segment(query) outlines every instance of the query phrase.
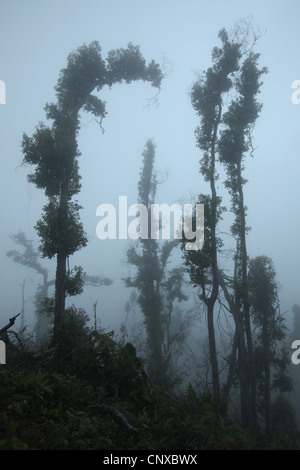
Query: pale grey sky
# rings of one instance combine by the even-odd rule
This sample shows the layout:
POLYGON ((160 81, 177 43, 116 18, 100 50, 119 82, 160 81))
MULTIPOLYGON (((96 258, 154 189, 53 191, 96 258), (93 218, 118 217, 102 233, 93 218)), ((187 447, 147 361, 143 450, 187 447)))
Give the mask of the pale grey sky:
MULTIPOLYGON (((181 198, 189 199, 191 195, 207 191, 199 171, 200 151, 196 148, 194 134, 198 119, 191 105, 189 91, 197 73, 209 68, 212 48, 218 45, 218 32, 223 27, 230 29, 242 17, 252 16, 252 22, 264 32, 255 49, 261 54, 260 64, 269 68, 259 98, 264 107, 254 131, 255 156, 247 158, 245 175, 249 181, 245 190, 245 198, 248 209, 248 223, 252 228, 248 241, 249 256, 266 255, 273 259, 282 288, 281 297, 283 311, 300 302, 299 282, 300 246, 299 238, 300 166, 299 149, 300 106, 292 103, 292 82, 300 78, 299 48, 300 34, 299 22, 300 0, 253 0, 249 1, 197 0, 38 0, 0 0, 1 23, 0 36, 0 79, 6 83, 6 105, 0 105, 0 146, 1 162, 0 185, 2 205, 0 258, 1 262, 0 292, 1 298, 0 325, 20 309, 21 297, 20 282, 32 279, 33 293, 37 279, 33 273, 7 259, 6 252, 15 247, 7 237, 21 229, 38 244, 34 228, 45 200, 42 193, 27 183, 26 178, 29 168, 20 167, 22 156, 20 144, 24 132, 31 136, 39 121, 45 121, 44 104, 55 100, 54 90, 60 70, 65 67, 68 54, 77 47, 95 40, 100 42, 104 59, 110 50, 126 46, 130 42, 139 46, 147 61, 154 59, 172 71, 163 82, 157 105, 146 106, 156 91, 146 83, 116 86, 109 90, 103 90, 102 98, 107 101, 108 114, 103 123, 105 134, 87 115, 83 116, 79 138, 82 191, 77 197, 83 206, 82 219, 90 240, 88 247, 80 251, 71 261, 72 265, 80 264, 91 274, 101 274, 115 278, 115 290, 101 291, 108 323, 113 324, 123 306, 125 293, 119 278, 127 272, 120 260, 124 260, 125 242, 98 240, 96 236, 96 207, 102 203, 117 203, 119 195, 128 195, 131 204, 136 201, 138 177, 142 160, 141 154, 147 138, 153 138, 157 146, 156 168, 169 174, 167 181, 160 187, 157 195, 158 201, 171 204, 181 198)), ((54 275, 54 262, 44 261, 54 275)), ((218 187, 226 200, 221 178, 218 187)), ((94 290, 89 296, 98 297, 94 290)))

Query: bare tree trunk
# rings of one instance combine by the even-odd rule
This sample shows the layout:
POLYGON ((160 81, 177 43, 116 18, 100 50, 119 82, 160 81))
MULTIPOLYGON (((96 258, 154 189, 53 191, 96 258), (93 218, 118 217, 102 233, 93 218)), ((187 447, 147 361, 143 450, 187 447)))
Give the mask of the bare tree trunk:
POLYGON ((25 286, 26 282, 24 279, 23 282, 21 286, 22 288, 22 302, 21 317, 21 321, 20 330, 21 332, 24 328, 25 324, 25 286))
POLYGON ((248 258, 246 244, 246 222, 244 202, 242 186, 241 167, 241 162, 239 161, 237 165, 237 170, 239 198, 239 209, 241 222, 240 223, 240 239, 241 247, 240 245, 242 268, 242 298, 244 319, 248 353, 249 373, 250 396, 251 416, 251 428, 255 433, 257 430, 257 417, 256 394, 256 372, 253 347, 250 316, 248 274, 247 270, 248 268, 248 258))
POLYGON ((213 395, 216 408, 219 413, 220 411, 220 393, 219 374, 217 354, 215 337, 214 320, 213 316, 214 314, 214 303, 209 302, 207 308, 208 331, 210 358, 212 374, 213 391, 213 395))
POLYGON ((66 262, 67 256, 63 253, 58 253, 57 256, 56 281, 55 284, 55 299, 54 322, 54 343, 57 344, 61 342, 63 332, 64 324, 65 302, 65 290, 66 268, 66 262))
POLYGON ((266 430, 269 435, 272 431, 271 410, 271 385, 270 362, 270 344, 268 334, 268 328, 267 321, 264 317, 263 324, 263 330, 262 335, 263 335, 264 367, 264 380, 265 381, 264 388, 265 414, 266 430))
POLYGON ((49 326, 50 320, 43 310, 43 304, 44 300, 48 297, 48 290, 49 286, 53 284, 56 281, 48 281, 48 272, 45 268, 39 272, 43 275, 43 284, 40 304, 36 308, 37 319, 36 334, 37 346, 43 346, 47 342, 48 338, 49 330, 49 326))
POLYGON ((229 399, 230 391, 233 381, 234 369, 236 361, 236 356, 238 348, 238 338, 237 331, 235 331, 231 352, 228 363, 229 363, 229 368, 226 382, 223 387, 221 401, 222 399, 222 414, 227 417, 228 411, 229 399))
MULTIPOLYGON (((66 291, 65 287, 66 281, 66 265, 68 254, 62 247, 58 249, 57 256, 57 261, 55 285, 55 299, 54 322, 54 342, 57 346, 60 344, 63 338, 63 334, 65 315, 65 305, 66 291)), ((65 168, 62 184, 60 199, 60 204, 58 218, 64 228, 68 217, 68 211, 69 195, 68 184, 70 176, 65 168)), ((60 243, 63 245, 65 233, 60 234, 60 243)))
POLYGON ((243 323, 240 312, 238 311, 235 303, 229 292, 223 277, 222 273, 219 272, 219 283, 223 291, 230 310, 233 316, 236 328, 231 356, 229 364, 229 370, 226 384, 224 390, 224 395, 225 407, 228 401, 230 389, 232 384, 232 379, 234 366, 234 362, 236 358, 236 350, 238 350, 239 378, 240 382, 240 392, 241 414, 241 422, 244 427, 248 427, 250 422, 249 390, 249 388, 247 354, 245 343, 245 339, 243 323))
POLYGON ((218 128, 220 122, 222 111, 222 107, 220 102, 219 106, 217 119, 214 125, 214 130, 212 142, 211 153, 210 182, 211 195, 212 199, 211 208, 212 213, 211 216, 211 224, 210 231, 211 229, 212 259, 212 289, 210 298, 206 302, 207 308, 210 357, 212 370, 213 392, 214 400, 217 411, 220 412, 220 393, 219 372, 217 355, 214 326, 214 306, 218 296, 219 287, 218 276, 217 242, 216 237, 217 213, 217 195, 215 185, 215 150, 218 128))

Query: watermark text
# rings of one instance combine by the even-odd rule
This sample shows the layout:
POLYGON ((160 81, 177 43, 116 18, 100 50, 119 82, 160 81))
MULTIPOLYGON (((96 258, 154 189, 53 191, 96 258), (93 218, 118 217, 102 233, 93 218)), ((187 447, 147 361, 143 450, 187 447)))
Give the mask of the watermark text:
POLYGON ((299 104, 300 102, 300 80, 294 80, 292 83, 292 88, 296 90, 292 93, 291 99, 293 104, 299 104))
POLYGON ((113 454, 106 455, 103 460, 103 465, 124 465, 133 468, 138 464, 159 465, 180 465, 185 464, 189 465, 193 464, 197 465, 197 454, 184 454, 180 453, 176 454, 156 454, 148 453, 141 458, 136 456, 116 456, 113 454))
POLYGON ((193 213, 193 204, 183 204, 183 210, 180 204, 175 203, 170 206, 167 204, 151 204, 149 215, 148 208, 142 204, 133 204, 128 207, 127 200, 127 196, 119 196, 119 203, 118 214, 114 205, 110 204, 100 204, 96 210, 96 215, 102 219, 97 223, 96 232, 97 236, 100 240, 109 239, 149 239, 163 239, 168 240, 172 238, 177 239, 186 239, 185 249, 190 250, 198 250, 203 247, 204 239, 204 204, 196 204, 194 214, 193 213), (128 217, 134 217, 134 219, 128 222, 128 217))
POLYGON ((293 364, 297 365, 300 364, 300 340, 294 340, 291 347, 292 349, 296 349, 293 353, 291 359, 293 363, 293 364))
POLYGON ((0 80, 0 104, 6 104, 6 85, 4 81, 2 80, 0 80))
POLYGON ((1 340, 0 341, 0 364, 6 364, 6 347, 5 343, 1 340))

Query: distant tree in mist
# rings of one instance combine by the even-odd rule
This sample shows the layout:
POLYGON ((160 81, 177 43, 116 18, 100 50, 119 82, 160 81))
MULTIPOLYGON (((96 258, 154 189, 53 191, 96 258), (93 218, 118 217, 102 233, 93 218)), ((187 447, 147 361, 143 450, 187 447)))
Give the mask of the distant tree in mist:
POLYGON ((151 238, 151 204, 154 204, 158 182, 155 171, 155 146, 152 140, 148 140, 143 151, 143 164, 138 185, 138 202, 147 208, 148 236, 139 238, 139 246, 129 248, 127 252, 128 263, 135 266, 137 270, 136 275, 125 279, 126 287, 134 287, 139 292, 138 301, 142 311, 147 334, 149 370, 153 381, 164 385, 168 380, 168 363, 171 350, 171 334, 170 330, 172 313, 175 300, 181 301, 187 299, 182 290, 183 274, 181 270, 174 268, 169 272, 167 266, 172 251, 178 244, 178 240, 168 240, 162 244, 159 240, 151 238))
POLYGON ((291 342, 294 340, 299 339, 300 339, 300 305, 296 304, 292 306, 293 320, 293 328, 290 334, 291 342))
MULTIPOLYGON (((38 347, 46 343, 49 338, 49 331, 52 323, 52 319, 48 311, 49 302, 48 299, 48 291, 49 287, 55 284, 55 280, 48 280, 49 271, 43 267, 40 261, 40 253, 34 249, 32 240, 28 240, 24 232, 20 231, 10 237, 13 242, 23 247, 23 252, 15 250, 9 250, 6 255, 17 263, 33 269, 43 276, 43 283, 37 286, 34 302, 36 314, 36 341, 38 347)), ((83 272, 82 268, 76 267, 73 270, 67 269, 66 274, 66 296, 76 295, 83 290, 83 287, 88 285, 96 287, 107 286, 112 285, 112 279, 97 275, 89 275, 83 272)), ((24 291, 24 283, 23 288, 24 291)))
MULTIPOLYGON (((128 287, 134 287, 139 291, 138 301, 144 316, 144 320, 146 328, 149 353, 149 367, 153 376, 160 382, 165 380, 162 364, 162 349, 163 337, 162 314, 162 298, 160 290, 160 285, 162 278, 162 272, 159 261, 159 249, 157 240, 148 237, 139 239, 141 246, 140 251, 133 247, 128 249, 127 254, 127 262, 137 267, 137 273, 134 278, 128 278, 124 281, 128 287)), ((147 209, 149 218, 151 204, 155 201, 157 182, 154 166, 155 158, 155 146, 152 140, 148 140, 143 151, 143 164, 138 185, 138 203, 143 204, 147 209)), ((150 227, 150 218, 148 221, 148 230, 150 227)))
POLYGON ((105 62, 102 58, 99 42, 95 41, 88 45, 80 47, 69 55, 66 68, 62 69, 55 89, 57 98, 57 104, 47 104, 45 108, 47 119, 52 120, 52 126, 47 126, 43 123, 38 125, 32 137, 23 136, 22 147, 24 155, 24 162, 34 166, 36 170, 28 176, 28 180, 44 191, 49 200, 43 210, 42 218, 36 223, 36 229, 41 240, 40 248, 43 256, 50 259, 56 257, 54 324, 54 340, 58 345, 63 339, 67 270, 66 264, 67 258, 86 245, 87 240, 79 214, 81 207, 77 201, 72 199, 80 192, 79 155, 77 138, 80 127, 80 111, 87 111, 99 120, 99 126, 106 115, 105 102, 91 93, 95 90, 99 91, 104 87, 123 82, 129 83, 136 80, 148 81, 155 87, 159 88, 163 76, 158 65, 153 60, 147 65, 138 48, 131 44, 125 49, 110 50, 105 62))
MULTIPOLYGON (((292 395, 291 400, 296 410, 298 427, 300 425, 300 403, 299 399, 300 393, 300 364, 293 364, 290 359, 290 372, 293 379, 294 385, 294 390, 292 395)), ((294 304, 291 310, 293 315, 292 318, 292 327, 289 332, 289 335, 287 339, 287 348, 291 356, 293 350, 291 349, 292 343, 296 340, 300 340, 300 304, 294 304)))
POLYGON ((48 270, 41 265, 40 258, 40 254, 34 249, 32 241, 27 239, 26 234, 20 231, 10 237, 14 243, 22 247, 22 252, 15 250, 11 250, 7 252, 7 256, 17 263, 33 269, 43 277, 43 283, 39 285, 35 296, 36 318, 37 322, 36 327, 36 336, 37 344, 40 345, 44 343, 48 336, 49 330, 50 318, 43 311, 43 300, 48 297, 48 290, 50 286, 54 284, 54 280, 48 280, 48 270))
POLYGON ((185 281, 184 276, 184 270, 178 267, 174 267, 169 271, 167 271, 167 265, 171 252, 177 245, 177 240, 173 241, 165 242, 162 248, 160 258, 163 270, 163 279, 161 285, 163 296, 163 304, 164 302, 163 313, 164 336, 163 349, 165 358, 168 358, 168 361, 172 362, 173 350, 174 342, 178 343, 178 334, 186 335, 186 330, 181 326, 181 331, 174 329, 174 307, 176 301, 180 302, 188 300, 188 296, 184 293, 184 285, 185 281))
POLYGON ((276 272, 272 260, 265 256, 260 256, 250 260, 248 280, 249 284, 249 298, 250 312, 256 334, 254 340, 254 349, 256 361, 256 370, 260 413, 264 416, 267 433, 272 433, 272 409, 271 392, 277 389, 282 393, 292 391, 292 382, 287 373, 287 369, 289 364, 289 360, 287 352, 284 348, 284 342, 287 329, 285 325, 285 317, 280 311, 278 295, 278 285, 276 279, 276 272))

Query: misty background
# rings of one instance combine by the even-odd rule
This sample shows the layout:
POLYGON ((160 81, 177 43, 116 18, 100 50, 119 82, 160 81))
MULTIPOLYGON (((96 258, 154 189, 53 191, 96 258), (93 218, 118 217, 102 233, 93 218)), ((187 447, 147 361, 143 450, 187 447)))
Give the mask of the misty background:
MULTIPOLYGON (((81 219, 89 240, 88 245, 70 258, 70 268, 81 265, 87 274, 109 277, 114 283, 107 287, 86 287, 83 294, 66 302, 85 308, 92 318, 93 304, 97 302, 97 316, 104 328, 118 329, 126 316, 125 305, 131 295, 122 280, 130 271, 124 259, 131 240, 99 240, 96 235, 96 210, 99 204, 108 203, 118 206, 119 195, 128 195, 128 206, 138 200, 137 184, 142 163, 142 152, 147 139, 152 138, 156 145, 156 168, 164 183, 159 185, 156 199, 158 203, 190 202, 207 189, 199 170, 200 151, 196 146, 194 132, 200 121, 191 104, 189 93, 199 74, 211 65, 211 50, 219 44, 218 33, 223 26, 229 31, 240 18, 251 16, 253 24, 258 26, 263 34, 255 49, 261 54, 260 65, 268 67, 269 73, 264 75, 259 100, 264 105, 253 132, 254 158, 247 157, 244 175, 248 182, 244 189, 248 211, 247 224, 252 227, 247 239, 249 257, 264 255, 273 259, 281 287, 279 294, 282 312, 287 312, 288 325, 292 320, 291 307, 300 302, 299 287, 300 244, 299 239, 300 163, 298 150, 299 142, 300 106, 292 103, 292 82, 300 78, 300 67, 298 57, 300 4, 297 0, 279 1, 262 1, 154 0, 150 2, 131 0, 85 0, 41 1, 1 0, 0 60, 0 79, 6 83, 6 104, 0 104, 1 200, 1 235, 0 328, 22 308, 22 284, 25 279, 25 323, 34 328, 35 320, 33 298, 41 277, 32 270, 14 262, 6 256, 9 250, 20 249, 9 237, 22 229, 35 248, 40 244, 34 227, 46 202, 43 192, 27 182, 27 175, 31 169, 22 165, 21 139, 24 132, 31 136, 40 121, 46 122, 44 109, 45 103, 56 102, 54 87, 71 51, 95 40, 99 41, 104 60, 111 49, 125 48, 129 42, 138 45, 147 63, 153 59, 161 65, 166 76, 159 93, 147 83, 115 85, 102 91, 100 98, 106 102, 107 115, 102 124, 105 133, 90 115, 83 113, 78 141, 81 156, 79 160, 82 188, 77 199, 82 206, 81 219)), ((49 280, 55 277, 55 260, 44 259, 40 263, 49 270, 49 280)), ((225 178, 220 172, 219 188, 224 204, 230 209, 230 201, 222 185, 225 178)), ((229 233, 231 215, 225 214, 221 226, 229 233)), ((194 307, 195 298, 192 291, 188 306, 194 307)), ((133 322, 143 320, 141 313, 133 322)))

